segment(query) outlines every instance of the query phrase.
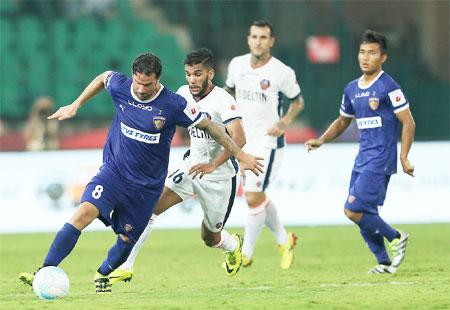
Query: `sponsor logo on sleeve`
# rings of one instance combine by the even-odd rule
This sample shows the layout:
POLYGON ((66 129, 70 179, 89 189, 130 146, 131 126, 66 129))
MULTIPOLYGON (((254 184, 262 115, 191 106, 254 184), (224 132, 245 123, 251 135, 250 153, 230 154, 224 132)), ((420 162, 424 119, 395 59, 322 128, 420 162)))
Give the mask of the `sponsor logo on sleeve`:
POLYGON ((382 120, 380 116, 375 116, 377 117, 372 117, 362 118, 356 119, 356 121, 358 129, 366 129, 382 127, 382 120))
POLYGON ((378 109, 380 102, 379 103, 379 98, 374 97, 370 97, 372 98, 369 98, 369 105, 371 109, 375 111, 376 110, 378 109))
POLYGON ((123 135, 131 139, 141 142, 149 144, 158 144, 160 139, 160 133, 154 134, 144 132, 121 123, 121 131, 123 135))
POLYGON ((406 103, 406 99, 401 89, 396 89, 388 94, 393 107, 397 107, 405 103, 406 103))
POLYGON ((197 108, 193 105, 188 103, 183 111, 186 116, 189 117, 193 122, 197 116, 199 112, 197 108))

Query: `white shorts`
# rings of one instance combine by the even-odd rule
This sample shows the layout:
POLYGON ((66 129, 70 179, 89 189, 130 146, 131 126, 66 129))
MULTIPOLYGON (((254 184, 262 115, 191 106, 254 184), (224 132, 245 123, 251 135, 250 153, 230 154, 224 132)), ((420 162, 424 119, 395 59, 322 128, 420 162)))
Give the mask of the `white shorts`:
POLYGON ((258 177, 250 171, 245 171, 245 177, 243 177, 243 187, 245 192, 264 192, 270 184, 274 181, 277 174, 281 166, 283 158, 284 152, 284 148, 272 149, 266 148, 262 148, 251 147, 247 148, 244 148, 245 152, 246 152, 252 155, 263 157, 265 159, 263 160, 264 168, 263 166, 264 173, 260 173, 258 177))
POLYGON ((165 185, 181 197, 182 201, 195 195, 202 208, 204 215, 204 223, 208 230, 212 232, 218 232, 222 230, 227 220, 234 202, 237 189, 236 175, 229 179, 217 181, 205 180, 198 177, 194 179, 189 175, 187 170, 183 165, 178 169, 174 169, 168 176, 166 180, 165 185))

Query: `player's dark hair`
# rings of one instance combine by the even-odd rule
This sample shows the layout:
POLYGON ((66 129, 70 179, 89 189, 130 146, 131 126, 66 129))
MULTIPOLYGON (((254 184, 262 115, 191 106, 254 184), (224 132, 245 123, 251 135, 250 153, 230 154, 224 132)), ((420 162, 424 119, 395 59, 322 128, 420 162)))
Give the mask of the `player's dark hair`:
POLYGON ((214 67, 214 57, 212 51, 206 48, 201 48, 199 49, 194 51, 186 55, 184 62, 185 65, 190 65, 190 66, 198 64, 202 64, 207 68, 209 69, 214 67))
POLYGON ((371 30, 366 30, 363 34, 361 39, 360 44, 369 43, 375 43, 379 44, 382 55, 387 53, 387 40, 385 35, 381 33, 371 30))
POLYGON ((150 53, 145 53, 138 55, 134 60, 132 66, 132 72, 133 74, 140 73, 149 76, 152 74, 155 74, 156 78, 160 77, 162 71, 162 67, 160 59, 156 56, 150 53))
POLYGON ((272 26, 269 22, 262 20, 258 20, 260 21, 254 21, 251 25, 249 29, 249 33, 248 33, 250 36, 250 32, 251 26, 262 27, 268 27, 270 30, 270 36, 273 37, 275 36, 274 31, 272 26))

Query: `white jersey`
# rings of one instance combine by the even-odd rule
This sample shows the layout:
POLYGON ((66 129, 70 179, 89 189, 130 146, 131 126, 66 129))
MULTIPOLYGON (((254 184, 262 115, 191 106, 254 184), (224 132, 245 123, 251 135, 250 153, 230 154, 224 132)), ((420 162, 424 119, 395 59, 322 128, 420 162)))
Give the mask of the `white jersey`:
POLYGON ((280 137, 269 136, 266 131, 281 118, 283 110, 281 93, 291 100, 299 95, 301 91, 294 71, 289 67, 276 58, 272 56, 266 65, 253 69, 251 66, 251 54, 246 54, 232 59, 228 68, 228 75, 226 81, 227 87, 235 89, 235 96, 243 117, 243 126, 245 131, 247 143, 245 148, 250 149, 256 146, 270 148, 279 148, 285 146, 285 140, 284 135, 280 137))
MULTIPOLYGON (((185 98, 188 103, 196 105, 203 114, 214 122, 225 131, 225 127, 227 123, 241 117, 235 99, 227 92, 222 88, 215 86, 210 93, 199 101, 195 101, 189 89, 188 84, 180 87, 177 93, 185 98)), ((219 144, 206 132, 195 127, 191 127, 188 129, 191 141, 189 153, 185 158, 185 162, 189 168, 195 164, 211 162, 224 148, 219 144)), ((238 170, 236 159, 232 158, 214 170, 212 173, 204 175, 202 179, 209 180, 220 180, 229 179, 235 175, 238 170)))

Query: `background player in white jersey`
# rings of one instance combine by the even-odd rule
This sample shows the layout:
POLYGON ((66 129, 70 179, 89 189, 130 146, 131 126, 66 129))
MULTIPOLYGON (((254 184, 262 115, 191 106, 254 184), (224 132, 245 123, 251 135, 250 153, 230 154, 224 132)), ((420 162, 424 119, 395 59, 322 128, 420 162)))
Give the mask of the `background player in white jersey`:
MULTIPOLYGON (((118 72, 107 71, 95 78, 72 104, 63 107, 47 118, 62 120, 72 118, 85 103, 105 88, 111 96, 115 109, 115 113, 103 153, 103 164, 87 186, 81 199, 81 204, 72 217, 57 234, 50 248, 42 266, 57 266, 68 256, 75 246, 82 230, 98 217, 118 235, 116 242, 110 250, 106 258, 97 271, 94 280, 97 293, 111 293, 111 284, 109 280, 109 274, 124 262, 147 225, 163 189, 164 183, 167 173, 171 141, 177 125, 188 127, 197 127, 207 133, 239 159, 243 166, 253 170, 257 173, 260 169, 258 159, 243 152, 220 127, 200 114, 196 106, 188 103, 183 97, 172 92, 163 86, 159 81, 162 70, 160 59, 154 55, 148 53, 137 56, 132 65, 132 78, 118 72)), ((25 272, 19 275, 20 281, 32 286, 35 273, 25 272)), ((235 239, 227 241, 236 244, 235 239)))
POLYGON ((294 233, 288 233, 280 222, 274 203, 267 197, 265 190, 274 179, 281 164, 285 142, 284 132, 287 127, 304 107, 304 102, 295 73, 292 69, 271 55, 271 49, 274 45, 275 39, 272 26, 264 21, 253 22, 250 28, 247 39, 250 53, 233 58, 229 65, 226 86, 227 91, 234 95, 242 113, 244 128, 247 140, 245 148, 264 158, 265 172, 257 176, 247 175, 244 182, 244 189, 249 211, 245 227, 243 250, 243 267, 252 265, 254 248, 263 225, 267 225, 274 235, 278 244, 278 248, 282 256, 281 267, 286 270, 292 266, 294 255, 293 251, 297 237, 294 233), (292 101, 287 112, 283 117, 282 94, 292 101))
MULTIPOLYGON (((184 162, 168 176, 163 193, 155 209, 154 214, 148 225, 133 249, 126 262, 109 276, 112 283, 131 280, 133 273, 133 266, 139 251, 152 230, 156 217, 176 204, 184 200, 196 195, 204 213, 204 217, 201 227, 201 236, 207 246, 224 249, 226 256, 224 267, 227 275, 234 276, 240 269, 242 262, 241 256, 242 238, 237 234, 231 235, 223 229, 231 210, 236 192, 236 174, 238 170, 238 166, 231 154, 215 141, 211 137, 207 132, 192 127, 189 131, 191 141, 190 148, 184 156, 184 162)), ((196 105, 202 114, 216 123, 223 131, 228 133, 238 146, 242 147, 245 143, 245 137, 240 115, 234 98, 223 89, 213 84, 214 73, 214 64, 212 52, 204 47, 188 54, 185 59, 185 75, 188 85, 181 86, 177 93, 184 97, 189 104, 196 105)))
POLYGON ((408 239, 408 233, 398 231, 385 222, 378 214, 378 206, 383 205, 390 177, 397 170, 397 132, 399 120, 402 124, 401 145, 400 159, 403 171, 413 177, 414 168, 408 160, 408 154, 414 138, 415 124, 409 108, 409 104, 400 87, 391 77, 382 70, 382 65, 387 59, 387 43, 384 35, 368 29, 363 35, 360 45, 358 57, 360 67, 363 74, 360 78, 349 83, 345 88, 340 111, 340 116, 333 122, 322 136, 317 139, 308 140, 305 144, 308 150, 316 149, 324 143, 336 139, 349 125, 354 117, 360 132, 360 145, 351 176, 349 195, 345 204, 344 211, 347 217, 359 226, 361 235, 376 258, 378 263, 369 273, 395 273, 405 256, 408 239), (383 238, 388 239, 392 254, 392 261, 387 253, 383 238))

